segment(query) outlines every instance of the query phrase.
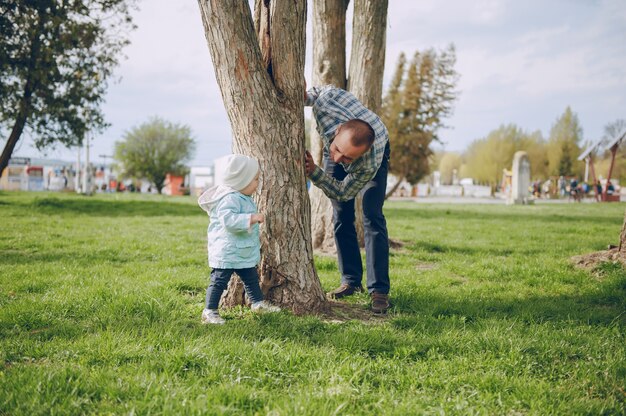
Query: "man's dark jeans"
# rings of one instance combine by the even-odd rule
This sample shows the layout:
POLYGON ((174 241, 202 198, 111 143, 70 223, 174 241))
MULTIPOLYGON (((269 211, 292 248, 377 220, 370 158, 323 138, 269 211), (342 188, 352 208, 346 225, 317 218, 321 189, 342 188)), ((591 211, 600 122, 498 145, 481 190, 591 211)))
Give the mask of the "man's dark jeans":
POLYGON ((237 269, 221 269, 213 268, 211 274, 210 283, 207 289, 206 296, 206 309, 218 309, 220 299, 230 280, 233 273, 236 273, 241 279, 244 285, 246 294, 252 303, 258 302, 263 300, 263 295, 259 285, 259 279, 257 269, 255 268, 237 269))
MULTIPOLYGON (((376 292, 384 294, 389 294, 389 245, 386 221, 382 210, 385 198, 387 182, 389 158, 389 144, 387 144, 382 163, 374 178, 367 183, 361 192, 363 199, 363 215, 367 280, 367 288, 369 293, 376 292)), ((338 253, 338 262, 342 283, 347 283, 353 286, 360 286, 363 272, 355 225, 355 198, 343 203, 332 199, 335 241, 338 253)), ((343 180, 347 174, 341 165, 334 163, 328 154, 324 154, 324 171, 339 181, 343 180)))

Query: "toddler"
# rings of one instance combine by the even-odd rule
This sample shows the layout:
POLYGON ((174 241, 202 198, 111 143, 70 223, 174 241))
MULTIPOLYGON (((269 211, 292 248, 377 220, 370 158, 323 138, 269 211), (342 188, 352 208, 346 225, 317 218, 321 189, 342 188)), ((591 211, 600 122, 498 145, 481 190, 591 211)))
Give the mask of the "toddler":
POLYGON ((200 207, 208 213, 210 220, 208 231, 208 251, 209 265, 212 269, 210 280, 206 295, 206 304, 202 314, 202 323, 221 324, 225 322, 218 312, 219 301, 233 273, 237 273, 243 282, 247 296, 252 303, 251 310, 258 312, 277 312, 281 309, 263 300, 256 267, 260 259, 259 223, 264 222, 264 215, 257 212, 257 208, 251 196, 258 189, 259 165, 256 159, 243 155, 235 154, 228 157, 225 168, 223 185, 215 186, 203 193, 198 200, 200 207))

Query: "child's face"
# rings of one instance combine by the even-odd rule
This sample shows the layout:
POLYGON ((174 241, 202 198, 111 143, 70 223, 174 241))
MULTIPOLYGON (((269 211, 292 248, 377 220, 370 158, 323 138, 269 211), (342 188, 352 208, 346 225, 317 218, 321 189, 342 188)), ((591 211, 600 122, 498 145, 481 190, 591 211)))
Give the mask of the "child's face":
POLYGON ((258 186, 259 180, 259 172, 255 177, 245 188, 240 191, 242 194, 250 196, 251 195, 256 192, 258 186))

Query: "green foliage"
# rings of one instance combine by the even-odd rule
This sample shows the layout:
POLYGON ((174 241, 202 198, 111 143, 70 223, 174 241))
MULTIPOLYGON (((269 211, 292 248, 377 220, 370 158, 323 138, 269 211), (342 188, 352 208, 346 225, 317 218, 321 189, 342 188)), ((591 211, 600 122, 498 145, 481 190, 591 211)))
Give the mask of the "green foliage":
MULTIPOLYGON (((205 243, 207 218, 192 199, 139 194, 96 195, 90 198, 67 194, 0 193, 0 252, 0 413, 37 415, 52 414, 229 414, 233 415, 420 414, 626 414, 623 388, 626 375, 626 270, 615 264, 601 265, 594 274, 572 268, 567 259, 572 255, 599 250, 619 240, 624 204, 567 204, 514 207, 483 205, 428 205, 400 202, 385 204, 390 236, 405 243, 404 249, 391 251, 392 299, 394 306, 388 317, 367 322, 331 323, 317 316, 297 317, 287 313, 257 316, 244 307, 224 312, 228 323, 221 327, 204 327, 199 322, 208 280, 205 243)), ((324 289, 333 288, 340 280, 334 258, 315 259, 324 289)), ((362 293, 349 301, 356 308, 365 308, 368 296, 362 293)))
POLYGON ((453 180, 454 173, 455 169, 458 177, 463 162, 460 154, 453 152, 445 152, 441 157, 438 164, 438 168, 440 172, 441 176, 441 180, 442 184, 452 184, 453 180))
POLYGON ((150 121, 132 129, 126 133, 123 140, 115 143, 114 158, 121 163, 122 175, 128 177, 140 179, 147 179, 154 183, 160 193, 163 187, 167 173, 181 175, 187 172, 186 164, 193 156, 195 149, 195 144, 190 127, 171 123, 154 116, 150 121))
MULTIPOLYGON (((12 130, 18 141, 22 131, 27 131, 33 137, 35 145, 40 149, 58 143, 68 146, 80 145, 88 131, 100 131, 107 126, 100 108, 110 79, 119 59, 122 49, 128 42, 126 35, 133 27, 128 7, 135 0, 93 0, 71 1, 49 0, 3 0, 0 15, 0 119, 0 132, 6 136, 12 130)), ((12 148, 3 153, 1 165, 8 161, 12 148)))
POLYGON ((476 140, 470 144, 464 155, 465 163, 463 175, 468 176, 482 183, 488 183, 494 186, 501 181, 504 169, 511 169, 514 153, 521 150, 528 152, 531 168, 531 174, 532 178, 544 177, 547 165, 545 150, 545 144, 540 132, 528 133, 513 124, 501 126, 488 134, 486 138, 476 140))
POLYGON ((576 159, 581 152, 580 144, 582 140, 582 130, 576 114, 568 106, 564 112, 555 122, 551 129, 547 147, 549 170, 550 174, 554 176, 569 176, 574 175, 580 178, 584 172, 584 165, 576 159))
POLYGON ((529 158, 531 170, 531 179, 547 179, 549 176, 549 162, 547 152, 547 144, 539 130, 531 133, 525 133, 520 142, 519 146, 519 150, 523 150, 527 152, 529 158))
POLYGON ((434 155, 430 145, 433 140, 439 141, 438 132, 444 126, 444 119, 452 114, 454 102, 458 94, 455 90, 458 79, 458 75, 454 68, 456 57, 454 46, 452 45, 439 53, 433 49, 415 53, 407 68, 405 53, 401 54, 389 89, 383 101, 381 113, 382 118, 389 131, 391 151, 393 156, 389 172, 414 184, 430 172, 429 159, 434 155))

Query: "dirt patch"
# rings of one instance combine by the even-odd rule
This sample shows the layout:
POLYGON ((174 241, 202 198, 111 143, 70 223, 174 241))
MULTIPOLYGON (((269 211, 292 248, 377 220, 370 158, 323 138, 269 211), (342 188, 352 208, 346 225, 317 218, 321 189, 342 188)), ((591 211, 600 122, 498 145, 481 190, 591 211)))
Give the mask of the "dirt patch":
POLYGON ((35 329, 29 331, 30 336, 31 335, 35 335, 39 333, 41 333, 46 331, 51 328, 49 327, 45 327, 41 328, 35 329))
POLYGON ((318 316, 326 322, 333 323, 342 323, 355 320, 363 322, 374 323, 387 321, 388 314, 375 314, 368 309, 366 309, 364 305, 358 304, 347 303, 329 300, 328 303, 329 307, 328 311, 318 316))
POLYGON ((436 264, 430 263, 417 263, 415 267, 416 270, 422 271, 426 271, 435 269, 437 267, 436 264))
POLYGON ((405 244, 401 241, 399 240, 389 239, 389 245, 391 249, 393 249, 398 250, 403 248, 405 244))
POLYGON ((319 256, 322 257, 335 258, 337 257, 337 253, 335 248, 334 247, 331 249, 327 249, 323 248, 317 249, 314 250, 314 254, 319 256))
POLYGON ((587 270, 592 270, 599 266, 600 264, 608 262, 618 262, 622 264, 622 266, 626 267, 626 253, 619 251, 617 247, 612 247, 607 250, 581 255, 571 257, 570 260, 574 266, 587 270))

